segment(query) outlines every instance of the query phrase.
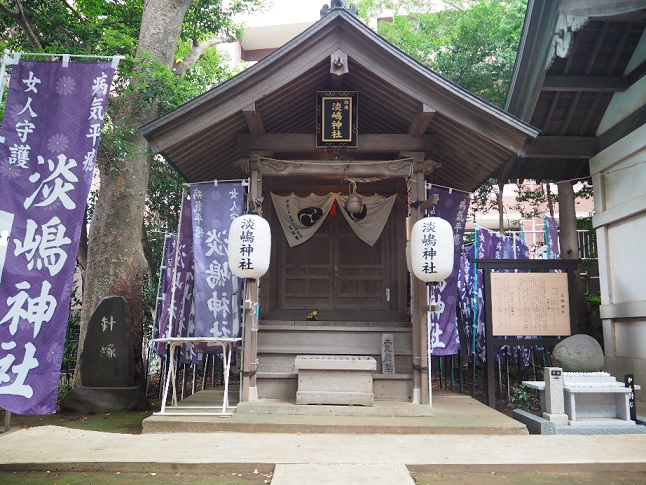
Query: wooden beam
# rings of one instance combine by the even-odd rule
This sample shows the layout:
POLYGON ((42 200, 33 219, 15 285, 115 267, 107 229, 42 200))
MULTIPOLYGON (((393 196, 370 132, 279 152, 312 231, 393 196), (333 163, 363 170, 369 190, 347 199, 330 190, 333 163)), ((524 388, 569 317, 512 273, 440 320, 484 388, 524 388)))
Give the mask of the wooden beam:
POLYGON ((617 76, 597 76, 575 75, 547 75, 542 86, 542 91, 564 91, 568 92, 572 91, 579 92, 624 92, 630 87, 631 83, 627 77, 617 76))
POLYGON ((408 177, 411 172, 411 163, 422 172, 432 169, 436 164, 430 160, 419 163, 406 160, 396 160, 384 162, 361 161, 311 160, 292 160, 286 161, 271 159, 251 157, 251 168, 257 168, 263 176, 284 176, 301 175, 322 176, 331 175, 341 177, 345 175, 356 176, 376 176, 399 177, 408 177))
MULTIPOLYGON (((237 134, 237 150, 241 153, 246 153, 252 150, 267 150, 282 153, 292 153, 316 151, 316 139, 314 134, 266 134, 259 137, 255 137, 249 134, 237 134)), ((434 136, 415 137, 410 135, 392 134, 360 134, 358 151, 362 152, 383 153, 389 153, 403 151, 430 151, 434 145, 434 136)))
POLYGON ((256 137, 262 137, 265 133, 264 125, 260 113, 256 110, 256 106, 255 102, 243 108, 242 111, 251 134, 251 136, 256 137))
POLYGON ((572 15, 594 17, 600 17, 612 19, 619 15, 628 14, 635 11, 643 10, 643 2, 639 0, 597 0, 593 1, 577 0, 561 0, 559 7, 560 12, 572 15))
POLYGON ((636 83, 642 77, 646 74, 646 60, 644 60, 636 67, 625 77, 629 87, 636 83))
POLYGON ((422 103, 418 108, 411 123, 409 130, 409 135, 420 137, 424 136, 424 135, 431 120, 434 116, 436 114, 436 110, 427 105, 422 103))
POLYGON ((626 117, 599 136, 599 143, 600 151, 604 149, 618 141, 622 138, 646 123, 646 104, 628 115, 626 117))
POLYGON ((569 158, 578 159, 583 159, 590 158, 599 152, 599 145, 597 137, 550 136, 540 136, 527 145, 523 157, 526 158, 544 158, 565 159, 569 158))
POLYGON ((505 162, 500 171, 497 177, 498 183, 503 185, 507 183, 512 169, 518 157, 516 156, 512 156, 505 162))

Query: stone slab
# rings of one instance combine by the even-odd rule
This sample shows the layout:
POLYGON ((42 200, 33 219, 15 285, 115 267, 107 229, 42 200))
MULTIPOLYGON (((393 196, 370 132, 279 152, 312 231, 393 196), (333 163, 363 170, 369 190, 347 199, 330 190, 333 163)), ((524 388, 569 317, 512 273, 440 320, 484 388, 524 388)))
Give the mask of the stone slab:
POLYGON ((376 361, 373 357, 367 356, 339 355, 297 355, 295 359, 295 368, 300 371, 301 370, 364 370, 376 371, 376 361))
POLYGON ((576 426, 566 425, 558 425, 547 420, 541 417, 520 409, 513 410, 513 418, 524 424, 527 428, 530 434, 553 435, 604 435, 627 434, 646 434, 646 426, 637 424, 630 426, 624 424, 616 425, 606 423, 592 424, 588 424, 580 423, 576 426))
POLYGON ((271 481, 272 485, 301 485, 306 483, 310 485, 336 485, 342 483, 353 484, 390 485, 394 484, 403 485, 414 485, 414 481, 405 465, 349 464, 323 464, 306 463, 302 464, 277 464, 271 481))
POLYGON ((339 392, 348 392, 373 393, 373 376, 371 371, 341 370, 299 370, 298 379, 298 391, 312 391, 329 390, 339 392))
POLYGON ((297 391, 296 398, 296 403, 300 404, 343 405, 347 405, 372 406, 374 402, 374 394, 363 392, 337 392, 329 390, 325 391, 297 391))

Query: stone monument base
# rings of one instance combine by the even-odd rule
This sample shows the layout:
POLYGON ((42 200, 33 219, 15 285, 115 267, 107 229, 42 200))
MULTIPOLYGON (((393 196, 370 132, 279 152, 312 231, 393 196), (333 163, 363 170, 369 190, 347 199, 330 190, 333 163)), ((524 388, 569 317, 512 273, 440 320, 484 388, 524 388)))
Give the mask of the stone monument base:
POLYGON ((142 389, 136 386, 130 387, 85 387, 81 386, 73 389, 60 401, 60 406, 63 411, 75 411, 83 413, 92 414, 104 413, 118 411, 141 411, 148 410, 151 406, 142 389))

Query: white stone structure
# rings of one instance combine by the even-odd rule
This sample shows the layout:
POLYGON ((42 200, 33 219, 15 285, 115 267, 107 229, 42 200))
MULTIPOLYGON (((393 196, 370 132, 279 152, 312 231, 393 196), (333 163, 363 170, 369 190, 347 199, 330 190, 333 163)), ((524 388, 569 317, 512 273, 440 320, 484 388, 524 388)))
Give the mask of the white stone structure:
MULTIPOLYGON (((597 232, 602 305, 600 309, 603 327, 606 362, 605 369, 616 375, 634 374, 636 382, 646 382, 646 285, 643 280, 646 273, 646 260, 643 241, 646 234, 646 125, 642 125, 599 153, 590 160, 590 171, 593 175, 595 207, 594 226, 597 232)), ((646 77, 643 77, 625 92, 615 94, 601 123, 597 136, 601 136, 646 105, 646 77)), ((646 60, 646 37, 643 36, 627 70, 631 70, 646 60)), ((638 399, 645 400, 642 393, 636 393, 638 399)))

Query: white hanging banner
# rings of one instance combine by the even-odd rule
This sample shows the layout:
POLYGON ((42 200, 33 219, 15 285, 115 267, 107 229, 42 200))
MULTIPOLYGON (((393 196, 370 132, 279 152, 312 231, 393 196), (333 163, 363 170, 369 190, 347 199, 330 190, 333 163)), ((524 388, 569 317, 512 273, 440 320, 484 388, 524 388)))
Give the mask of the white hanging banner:
POLYGON ((330 210, 335 199, 335 194, 331 193, 324 196, 312 194, 306 197, 300 197, 293 194, 286 196, 281 196, 271 193, 272 200, 289 246, 292 247, 301 244, 311 238, 319 228, 330 210))
POLYGON ((344 208, 348 197, 332 193, 322 196, 311 194, 306 197, 299 197, 293 194, 286 196, 279 196, 272 193, 272 199, 286 238, 290 246, 293 247, 306 241, 317 231, 329 213, 333 203, 336 199, 338 208, 357 236, 369 245, 373 246, 381 234, 394 204, 396 195, 385 197, 377 195, 371 196, 361 196, 362 202, 362 211, 354 213, 348 213, 344 208))
POLYGON ((363 206, 361 211, 357 213, 349 213, 344 209, 348 196, 343 196, 336 194, 337 203, 343 215, 357 236, 369 245, 373 246, 380 236, 387 221, 395 201, 396 195, 385 197, 377 195, 371 196, 361 196, 363 206))

